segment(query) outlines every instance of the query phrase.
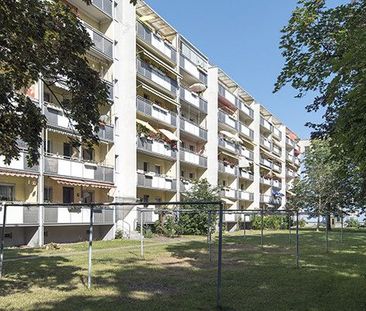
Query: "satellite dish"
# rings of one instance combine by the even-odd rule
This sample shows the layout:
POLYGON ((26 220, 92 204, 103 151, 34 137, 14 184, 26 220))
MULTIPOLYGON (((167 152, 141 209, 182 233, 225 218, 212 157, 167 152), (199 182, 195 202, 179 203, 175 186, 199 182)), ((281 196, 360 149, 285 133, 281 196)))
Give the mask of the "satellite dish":
POLYGON ((200 93, 204 92, 207 88, 206 85, 205 85, 201 83, 196 83, 192 84, 189 88, 189 89, 191 92, 200 93))

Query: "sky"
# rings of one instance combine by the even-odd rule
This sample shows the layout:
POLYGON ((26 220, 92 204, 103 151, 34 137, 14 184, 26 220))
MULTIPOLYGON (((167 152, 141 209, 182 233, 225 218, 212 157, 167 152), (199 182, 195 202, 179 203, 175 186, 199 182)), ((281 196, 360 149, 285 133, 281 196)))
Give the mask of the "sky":
MULTIPOLYGON (((306 105, 312 102, 313 97, 309 96, 299 99, 294 97, 297 93, 289 85, 273 95, 273 87, 277 77, 281 70, 283 61, 279 48, 280 32, 281 28, 286 25, 292 11, 295 7, 297 1, 293 0, 144 0, 177 30, 210 59, 210 63, 216 65, 221 68, 234 80, 272 113, 303 139, 309 138, 312 129, 305 126, 306 122, 320 122, 322 113, 307 113, 305 109, 306 105)), ((331 0, 333 6, 344 1, 338 0, 331 0)))

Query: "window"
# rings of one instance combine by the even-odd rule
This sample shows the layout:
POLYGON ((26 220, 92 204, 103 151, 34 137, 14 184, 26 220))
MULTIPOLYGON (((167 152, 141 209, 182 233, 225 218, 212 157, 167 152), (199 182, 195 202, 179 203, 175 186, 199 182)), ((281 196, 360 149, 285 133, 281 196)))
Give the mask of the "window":
POLYGON ((74 188, 72 187, 63 187, 63 203, 73 203, 74 201, 74 188))
POLYGON ((190 151, 193 151, 194 153, 194 149, 195 149, 193 145, 190 145, 189 147, 190 151))
POLYGON ((69 143, 64 143, 63 146, 63 156, 66 157, 71 158, 72 152, 72 145, 69 143))
POLYGON ((143 162, 143 168, 144 172, 148 172, 148 163, 147 162, 143 162))
POLYGON ((92 191, 83 191, 82 196, 83 199, 83 203, 90 203, 94 202, 94 192, 92 191))
POLYGON ((244 190, 244 184, 241 184, 240 187, 241 190, 244 190))
POLYGON ((45 91, 44 96, 44 102, 52 103, 51 102, 51 97, 50 93, 46 93, 45 91))
POLYGON ((149 195, 144 195, 143 198, 143 202, 149 202, 149 195))
POLYGON ((44 202, 48 203, 52 202, 53 198, 53 191, 52 187, 45 187, 44 190, 44 202))
POLYGON ((52 142, 50 140, 46 140, 48 141, 44 144, 44 151, 47 153, 52 153, 52 142))
POLYGON ((194 173, 189 173, 189 177, 190 179, 194 179, 194 173))
POLYGON ((15 200, 15 186, 9 185, 0 185, 0 200, 11 201, 15 200))
POLYGON ((184 171, 182 169, 181 173, 181 177, 184 177, 184 171))
POLYGON ((222 183, 225 188, 226 185, 226 181, 224 180, 223 179, 222 183))
POLYGON ((155 173, 159 175, 161 174, 161 167, 159 165, 155 165, 155 173))
POLYGON ((181 142, 181 147, 184 148, 185 148, 185 143, 183 142, 181 142))
POLYGON ((83 149, 83 160, 89 161, 93 161, 95 158, 94 154, 95 156, 94 149, 92 148, 86 148, 88 149, 83 149))

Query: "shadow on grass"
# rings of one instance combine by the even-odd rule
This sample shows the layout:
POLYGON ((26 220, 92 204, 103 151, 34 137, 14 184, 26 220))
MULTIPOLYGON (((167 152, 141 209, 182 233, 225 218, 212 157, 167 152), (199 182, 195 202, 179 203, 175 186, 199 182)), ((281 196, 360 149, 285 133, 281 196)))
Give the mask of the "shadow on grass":
MULTIPOLYGON (((116 254, 105 254, 94 258, 93 289, 89 291, 79 289, 72 292, 84 271, 65 258, 52 258, 52 264, 41 259, 31 262, 23 261, 7 268, 12 278, 19 278, 22 282, 13 284, 13 291, 29 291, 31 284, 35 287, 67 291, 65 295, 51 301, 32 305, 31 310, 188 310, 215 310, 217 240, 212 246, 214 262, 208 263, 207 245, 205 241, 188 241, 184 243, 166 245, 164 250, 155 251, 146 249, 146 259, 142 260, 135 255, 127 254, 128 258, 117 258, 116 254)), ((365 247, 366 237, 348 237, 346 245, 341 249, 334 250, 327 254, 323 250, 324 235, 307 231, 301 233, 302 250, 301 269, 296 269, 294 263, 294 244, 288 244, 288 235, 265 232, 264 242, 265 248, 261 249, 259 236, 224 236, 223 259, 223 310, 366 310, 364 295, 366 288, 365 267, 365 247)))

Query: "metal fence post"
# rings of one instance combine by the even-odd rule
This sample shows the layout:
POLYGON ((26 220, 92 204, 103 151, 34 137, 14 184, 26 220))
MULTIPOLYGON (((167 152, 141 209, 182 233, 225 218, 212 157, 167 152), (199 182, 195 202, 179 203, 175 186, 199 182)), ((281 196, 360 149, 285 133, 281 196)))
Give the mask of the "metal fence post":
POLYGON ((212 262, 211 245, 211 211, 208 211, 208 234, 207 238, 208 246, 209 260, 210 264, 212 262))
POLYGON ((328 228, 328 224, 329 226, 328 222, 330 221, 328 221, 329 217, 327 212, 326 217, 326 233, 325 231, 326 235, 326 253, 328 253, 329 249, 329 243, 328 228))
POLYGON ((244 218, 243 228, 243 232, 244 238, 246 235, 246 220, 245 216, 246 217, 244 212, 243 220, 244 218))
POLYGON ((5 202, 2 203, 3 211, 3 217, 2 232, 1 236, 0 253, 0 278, 2 278, 3 274, 3 269, 4 251, 4 240, 5 236, 6 220, 6 215, 7 207, 5 203, 5 202))
POLYGON ((343 243, 343 234, 344 220, 343 212, 342 210, 341 219, 341 243, 343 243))
POLYGON ((261 247, 263 250, 263 233, 264 221, 263 208, 261 208, 261 247))
POLYGON ((291 223, 292 217, 291 219, 291 215, 290 212, 288 218, 289 216, 289 244, 291 247, 291 223))
POLYGON ((144 243, 143 226, 143 212, 144 211, 140 210, 140 250, 141 256, 143 259, 144 255, 144 243))
POLYGON ((223 217, 223 204, 221 201, 219 209, 219 231, 218 252, 218 259, 217 280, 217 296, 216 300, 218 309, 221 309, 222 305, 222 296, 221 298, 222 292, 222 283, 221 285, 222 277, 222 237, 223 217))
POLYGON ((299 213, 300 212, 296 211, 296 267, 299 268, 299 213))
POLYGON ((93 206, 91 206, 90 209, 90 218, 89 233, 89 237, 88 256, 88 279, 87 283, 89 290, 91 287, 91 282, 92 264, 92 249, 93 231, 93 206))

